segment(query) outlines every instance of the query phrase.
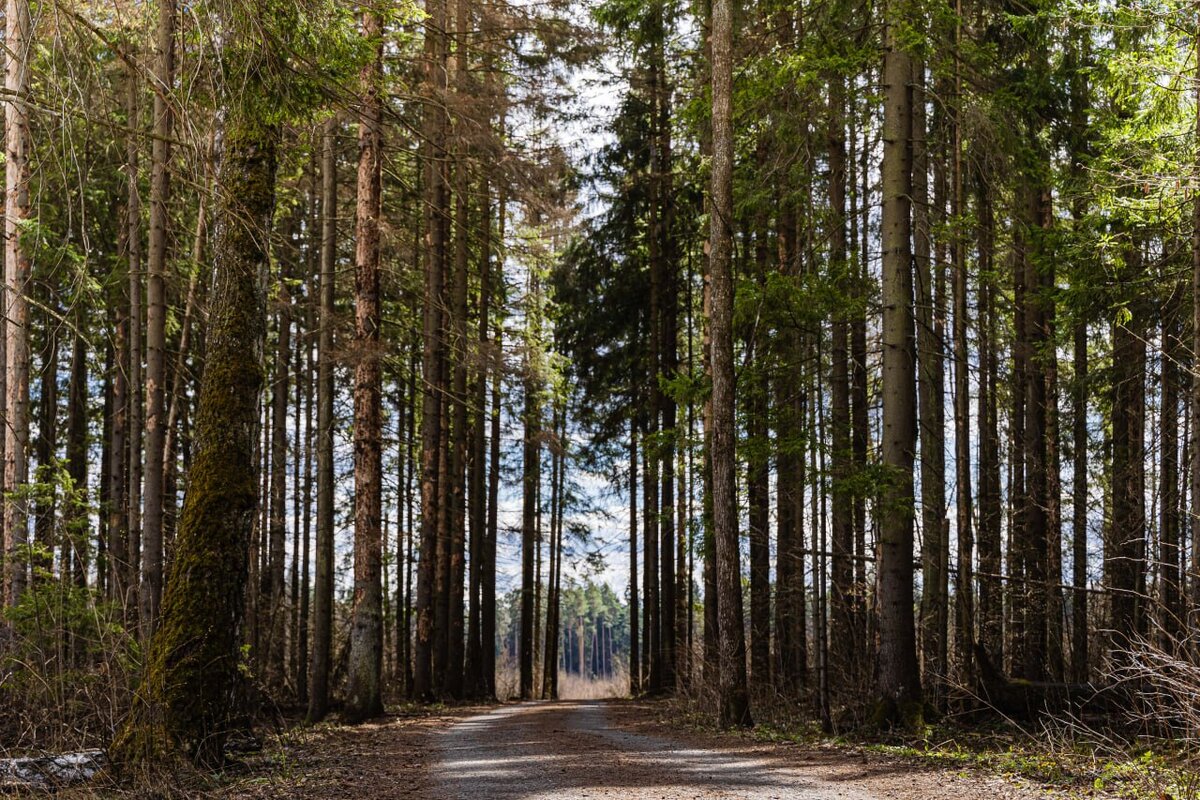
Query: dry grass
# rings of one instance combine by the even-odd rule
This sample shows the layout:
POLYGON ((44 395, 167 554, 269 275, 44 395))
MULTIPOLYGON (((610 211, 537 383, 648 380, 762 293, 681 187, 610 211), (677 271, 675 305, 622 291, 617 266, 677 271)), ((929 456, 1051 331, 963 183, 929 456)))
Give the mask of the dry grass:
MULTIPOLYGON (((588 700, 629 697, 629 679, 626 669, 616 669, 612 678, 596 679, 560 672, 559 677, 559 698, 565 700, 588 700)), ((503 702, 517 701, 519 694, 519 669, 516 663, 507 660, 497 665, 496 690, 498 699, 503 702)), ((542 675, 539 669, 534 680, 535 691, 541 686, 542 675)))
POLYGON ((575 675, 559 675, 559 695, 562 700, 588 700, 629 697, 629 680, 628 675, 621 671, 606 679, 590 679, 575 675))

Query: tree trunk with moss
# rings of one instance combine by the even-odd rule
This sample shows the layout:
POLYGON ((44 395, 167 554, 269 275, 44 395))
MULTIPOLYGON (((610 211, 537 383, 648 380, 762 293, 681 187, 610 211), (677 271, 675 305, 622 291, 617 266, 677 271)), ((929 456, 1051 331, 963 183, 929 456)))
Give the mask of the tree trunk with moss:
POLYGON ((178 526, 175 555, 165 587, 159 626, 150 640, 145 674, 130 715, 109 752, 114 762, 126 768, 151 760, 181 755, 202 766, 222 763, 239 675, 239 654, 250 541, 258 500, 254 453, 260 397, 264 379, 262 363, 266 324, 264 282, 268 261, 268 235, 274 204, 278 127, 262 123, 241 108, 230 113, 225 136, 225 155, 215 205, 214 284, 206 341, 206 364, 201 382, 188 489, 178 526))

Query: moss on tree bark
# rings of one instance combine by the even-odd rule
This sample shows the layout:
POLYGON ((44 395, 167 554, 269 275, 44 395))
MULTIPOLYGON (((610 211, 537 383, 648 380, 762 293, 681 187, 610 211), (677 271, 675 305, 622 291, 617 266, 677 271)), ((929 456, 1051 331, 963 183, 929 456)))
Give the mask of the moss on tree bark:
POLYGON ((231 113, 226 127, 222 168, 215 201, 214 285, 207 336, 207 357, 201 384, 189 486, 178 525, 175 557, 165 586, 160 626, 150 641, 143 680, 130 715, 109 751, 114 764, 126 769, 141 763, 183 757, 205 767, 221 763, 239 676, 239 650, 251 528, 258 502, 253 451, 263 377, 262 356, 266 327, 264 289, 268 252, 267 240, 275 195, 277 126, 261 124, 245 111, 231 113))

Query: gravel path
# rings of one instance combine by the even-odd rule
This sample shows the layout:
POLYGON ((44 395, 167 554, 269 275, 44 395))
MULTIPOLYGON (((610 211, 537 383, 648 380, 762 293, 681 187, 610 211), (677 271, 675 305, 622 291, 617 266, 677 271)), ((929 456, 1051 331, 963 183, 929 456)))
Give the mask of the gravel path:
POLYGON ((632 729, 620 719, 619 707, 602 701, 536 703, 508 706, 466 718, 433 735, 431 759, 433 785, 427 796, 455 800, 576 800, 580 798, 627 798, 631 800, 690 800, 716 798, 815 800, 865 800, 869 798, 1021 798, 1013 787, 971 778, 909 769, 895 763, 886 766, 841 754, 832 759, 805 757, 799 749, 740 742, 723 743, 681 739, 632 729))
POLYGON ((1048 800, 1046 787, 1023 785, 997 775, 935 767, 926 762, 874 754, 845 747, 758 742, 749 737, 689 730, 669 718, 669 705, 629 700, 583 700, 485 707, 437 709, 418 714, 394 714, 357 726, 328 725, 299 731, 281 750, 267 752, 222 788, 197 795, 216 800, 426 800, 774 800, 1048 800))

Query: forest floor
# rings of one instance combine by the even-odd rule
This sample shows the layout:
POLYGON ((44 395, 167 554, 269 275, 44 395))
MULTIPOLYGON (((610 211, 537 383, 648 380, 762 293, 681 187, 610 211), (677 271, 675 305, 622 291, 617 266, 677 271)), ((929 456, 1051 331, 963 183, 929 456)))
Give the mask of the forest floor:
MULTIPOLYGON (((1038 739, 1010 728, 930 728, 926 740, 835 739, 770 720, 747 732, 714 731, 711 717, 689 710, 685 701, 594 699, 457 707, 399 706, 386 716, 356 727, 327 722, 313 727, 298 725, 266 737, 266 746, 221 773, 165 773, 132 789, 92 783, 57 792, 58 799, 130 798, 228 800, 362 800, 402 798, 417 800, 774 800, 1032 800, 1036 798, 1121 798, 1125 800, 1200 800, 1198 760, 1152 754, 1149 750, 1087 744, 1083 736, 1038 739)), ((0 790, 0 797, 21 795, 0 790)))
POLYGON ((223 798, 415 798, 419 800, 562 800, 620 798, 645 800, 794 798, 798 800, 1023 800, 1033 798, 1083 796, 1064 789, 974 766, 940 764, 933 760, 857 747, 760 741, 751 736, 683 729, 663 718, 664 705, 638 701, 586 700, 451 709, 395 715, 355 728, 327 725, 285 735, 278 746, 248 762, 241 774, 227 775, 221 787, 203 794, 223 798))

